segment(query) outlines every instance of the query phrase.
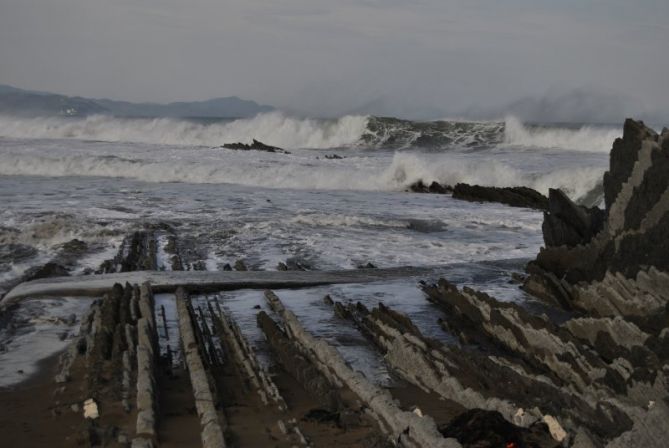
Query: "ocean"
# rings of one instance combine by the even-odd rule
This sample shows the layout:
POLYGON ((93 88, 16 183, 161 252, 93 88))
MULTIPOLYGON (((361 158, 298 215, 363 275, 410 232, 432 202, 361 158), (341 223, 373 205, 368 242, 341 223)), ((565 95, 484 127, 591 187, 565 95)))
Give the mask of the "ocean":
MULTIPOLYGON (((525 294, 508 280, 511 272, 521 272, 542 246, 541 211, 455 200, 448 195, 410 193, 406 191, 413 182, 465 183, 495 186, 527 186, 546 194, 549 188, 561 188, 575 200, 594 206, 602 201, 601 181, 613 140, 622 134, 622 127, 581 124, 575 126, 526 124, 512 117, 497 121, 466 122, 455 120, 420 122, 365 116, 348 116, 337 119, 302 119, 274 111, 251 119, 230 120, 140 119, 99 116, 84 118, 0 118, 0 295, 29 269, 55 259, 65 243, 75 239, 85 242, 85 250, 66 266, 73 276, 96 270, 101 262, 114 256, 126 234, 149 225, 159 231, 158 269, 172 269, 163 253, 167 234, 176 235, 185 266, 219 270, 241 258, 254 270, 277 270, 279 263, 294 262, 307 269, 353 269, 370 263, 376 267, 413 266, 439 266, 459 285, 472 285, 503 300, 527 301, 525 294), (254 139, 286 149, 290 154, 222 149, 222 144, 254 139)), ((42 319, 26 326, 21 337, 0 334, 0 385, 12 384, 32 368, 35 360, 25 354, 29 347, 44 347, 47 354, 65 346, 69 339, 55 340, 62 322, 49 316, 80 315, 90 302, 61 297, 47 302, 23 304, 26 320, 42 319)), ((313 332, 328 334, 329 320, 319 318, 319 302, 325 293, 373 304, 381 300, 401 310, 410 310, 427 334, 437 334, 430 310, 412 279, 387 285, 344 286, 303 290, 290 301, 313 332)), ((231 308, 251 339, 261 345, 250 304, 262 298, 260 290, 226 294, 231 308)), ((338 344, 347 359, 364 371, 381 368, 360 354, 360 345, 338 344)))

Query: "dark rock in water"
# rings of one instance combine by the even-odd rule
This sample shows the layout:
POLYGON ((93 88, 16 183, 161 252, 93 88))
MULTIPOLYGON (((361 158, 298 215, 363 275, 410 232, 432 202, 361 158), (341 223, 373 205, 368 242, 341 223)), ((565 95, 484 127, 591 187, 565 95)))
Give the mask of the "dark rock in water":
POLYGON ((228 263, 226 263, 222 268, 223 271, 231 271, 233 270, 232 266, 228 263))
POLYGON ((234 263, 234 269, 237 271, 248 271, 248 269, 244 261, 240 259, 234 263))
POLYGON ((453 188, 447 185, 443 185, 435 181, 433 181, 428 187, 422 180, 412 184, 408 187, 408 191, 419 193, 447 194, 453 192, 453 188))
POLYGON ((205 271, 207 270, 206 266, 206 262, 203 260, 199 260, 192 263, 191 267, 193 271, 205 271))
POLYGON ((407 229, 418 232, 423 233, 433 233, 445 231, 447 226, 444 222, 437 220, 410 219, 409 219, 407 225, 407 229))
POLYGON ((365 263, 367 264, 361 264, 356 267, 359 269, 376 269, 377 267, 377 266, 370 262, 365 263))
POLYGON ((530 188, 526 187, 491 187, 458 183, 453 189, 453 198, 458 199, 476 202, 496 202, 516 207, 531 208, 545 211, 548 207, 548 200, 545 196, 530 188))
POLYGON ((499 412, 479 409, 472 409, 463 413, 454 419, 447 425, 440 425, 439 430, 444 437, 457 439, 465 448, 551 448, 561 446, 551 436, 545 423, 534 424, 529 428, 522 428, 506 421, 499 412))
POLYGON ((70 240, 72 241, 67 242, 62 245, 62 250, 70 254, 77 254, 84 253, 88 249, 88 245, 83 241, 76 239, 70 240))
POLYGON ((127 236, 124 240, 117 254, 113 259, 105 260, 100 266, 97 272, 98 273, 127 272, 137 270, 154 270, 157 268, 156 263, 156 240, 153 231, 137 231, 127 236))
POLYGON ((285 263, 280 261, 277 266, 277 270, 282 271, 309 271, 314 269, 305 259, 298 257, 292 257, 287 259, 285 263))
POLYGON ((344 158, 345 157, 340 156, 336 154, 331 154, 333 155, 325 155, 325 159, 332 160, 340 160, 344 158))
POLYGON ((24 275, 24 281, 27 281, 45 278, 56 277, 68 276, 70 275, 67 269, 63 266, 57 263, 49 262, 42 266, 32 268, 27 271, 24 275))
POLYGON ((602 230, 605 218, 605 212, 595 207, 589 208, 577 205, 572 201, 561 190, 549 189, 548 209, 545 213, 542 229, 546 246, 574 246, 588 242, 598 233, 602 230))
POLYGON ((0 266, 6 263, 9 267, 9 264, 26 260, 35 256, 39 252, 34 247, 22 244, 11 243, 9 244, 0 244, 0 266))
POLYGON ((281 148, 267 145, 255 139, 254 138, 251 144, 245 144, 240 142, 236 143, 228 143, 223 145, 222 147, 227 149, 240 150, 252 150, 269 152, 273 153, 277 153, 290 154, 289 152, 281 148))

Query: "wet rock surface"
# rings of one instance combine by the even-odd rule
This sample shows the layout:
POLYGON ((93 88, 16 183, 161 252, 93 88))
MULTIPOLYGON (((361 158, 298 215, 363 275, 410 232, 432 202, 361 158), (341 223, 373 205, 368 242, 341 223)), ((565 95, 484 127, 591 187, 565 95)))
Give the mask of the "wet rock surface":
MULTIPOLYGON (((535 278, 530 281, 537 283, 563 283, 564 297, 577 307, 592 310, 599 307, 582 303, 585 297, 579 298, 579 283, 610 285, 612 278, 620 274, 631 289, 641 288, 639 276, 658 276, 650 273, 653 268, 661 272, 669 271, 669 178, 665 175, 669 167, 669 131, 659 135, 641 122, 626 120, 623 137, 615 141, 610 157, 610 167, 604 178, 606 210, 602 211, 574 206, 561 192, 552 192, 543 227, 546 244, 528 270, 535 278)), ((663 288, 651 287, 649 293, 660 296, 660 302, 666 302, 668 293, 663 288)), ((606 313, 620 314, 620 310, 606 313)))
POLYGON ((477 202, 496 202, 515 207, 529 208, 541 210, 545 210, 548 205, 548 201, 546 197, 535 190, 527 187, 491 187, 458 183, 453 188, 453 198, 458 199, 477 202))
POLYGON ((32 268, 27 271, 26 272, 23 277, 24 281, 28 281, 46 278, 54 277, 58 277, 69 276, 69 272, 66 267, 60 264, 53 262, 49 262, 44 265, 32 268))
POLYGON ((428 185, 422 181, 417 181, 409 186, 407 191, 418 193, 445 194, 451 194, 454 199, 464 200, 472 202, 494 202, 516 207, 544 210, 548 209, 548 200, 545 196, 533 189, 526 187, 496 187, 476 185, 461 183, 451 186, 434 181, 428 185))
MULTIPOLYGON (((58 361, 56 377, 51 379, 49 419, 74 425, 72 446, 223 446, 488 447, 663 447, 669 438, 669 279, 666 259, 669 199, 667 170, 669 131, 658 135, 638 122, 626 122, 624 137, 615 143, 605 183, 606 211, 578 206, 557 190, 548 197, 543 231, 547 247, 528 267, 528 276, 514 279, 543 303, 506 303, 473 288, 456 286, 445 279, 421 284, 436 331, 444 330, 449 337, 436 340, 422 333, 424 322, 376 300, 364 304, 347 301, 334 289, 316 305, 331 310, 333 321, 365 337, 360 338, 379 359, 394 382, 389 386, 378 384, 346 362, 339 345, 307 328, 276 293, 266 292, 267 307, 248 305, 266 343, 271 367, 264 367, 222 299, 184 288, 159 306, 150 284, 117 284, 103 292, 81 321, 80 333, 58 361)), ((197 253, 186 261, 187 247, 169 227, 149 227, 127 236, 117 256, 103 264, 100 272, 131 272, 139 270, 200 270, 197 253)), ((63 245, 63 256, 75 256, 88 248, 75 239, 63 245)), ((302 260, 288 260, 280 266, 288 272, 309 268, 302 260)), ((474 195, 495 197, 499 192, 469 190, 474 195)), ((242 272, 254 266, 239 260, 234 269, 242 272)), ((0 326, 12 321, 0 313, 0 326)), ((296 272, 271 273, 289 276, 296 272)))
POLYGON ((222 146, 223 148, 237 150, 252 150, 269 152, 273 153, 277 153, 290 154, 289 152, 281 148, 267 145, 255 139, 253 139, 251 144, 245 144, 240 142, 236 143, 227 143, 222 146))
POLYGON ((596 207, 589 208, 577 205, 561 190, 549 189, 548 209, 545 213, 542 229, 546 246, 560 246, 565 245, 570 247, 589 242, 603 229, 605 217, 604 211, 596 207))
POLYGON ((423 193, 444 194, 453 193, 453 188, 447 185, 443 185, 435 181, 428 185, 426 185, 423 181, 419 181, 414 183, 409 186, 408 191, 416 193, 423 193))

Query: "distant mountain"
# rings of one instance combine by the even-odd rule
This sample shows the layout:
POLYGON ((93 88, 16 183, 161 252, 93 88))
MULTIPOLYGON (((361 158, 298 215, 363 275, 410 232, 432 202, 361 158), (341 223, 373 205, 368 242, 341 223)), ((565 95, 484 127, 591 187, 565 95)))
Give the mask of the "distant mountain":
POLYGON ((15 88, 10 86, 0 85, 0 114, 20 116, 82 116, 94 114, 108 113, 108 110, 94 101, 78 97, 70 97, 62 95, 40 92, 33 92, 15 88))
POLYGON ((0 85, 0 114, 18 116, 84 116, 96 114, 104 114, 128 117, 194 117, 217 118, 241 118, 253 116, 259 113, 273 111, 273 107, 264 105, 234 97, 217 98, 204 101, 186 102, 175 102, 166 104, 148 103, 136 103, 103 99, 91 99, 79 97, 73 97, 44 92, 30 91, 6 85, 0 85))

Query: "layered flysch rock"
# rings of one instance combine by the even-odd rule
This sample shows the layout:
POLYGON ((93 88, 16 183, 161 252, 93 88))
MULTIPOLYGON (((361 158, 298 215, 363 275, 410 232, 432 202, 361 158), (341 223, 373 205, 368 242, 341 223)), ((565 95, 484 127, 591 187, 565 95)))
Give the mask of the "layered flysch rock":
POLYGON ((666 425, 653 423, 669 419, 669 391, 667 374, 669 367, 669 130, 665 128, 660 135, 640 122, 629 119, 625 122, 623 137, 615 141, 610 156, 610 167, 604 178, 605 211, 577 206, 560 191, 551 191, 543 228, 546 246, 528 267, 529 276, 524 286, 527 291, 573 312, 575 317, 565 323, 559 331, 574 338, 603 361, 601 372, 606 374, 588 383, 588 389, 602 382, 613 386, 610 400, 627 415, 633 426, 608 443, 612 446, 662 446, 662 437, 668 437, 666 425))
POLYGON ((610 169, 604 176, 605 211, 577 206, 560 191, 551 191, 543 228, 546 246, 527 270, 532 274, 526 287, 531 291, 570 307, 606 316, 648 315, 663 308, 669 299, 669 236, 669 130, 665 129, 660 136, 641 122, 628 119, 625 124, 623 137, 615 141, 610 156, 610 169))
MULTIPOLYGON (((448 361, 449 378, 464 378, 458 371, 468 365, 478 365, 480 371, 467 376, 468 386, 482 397, 475 403, 465 403, 460 392, 452 390, 445 397, 466 407, 498 412, 508 422, 518 424, 507 410, 517 406, 530 419, 550 415, 546 422, 557 423, 564 431, 563 445, 583 447, 663 447, 669 439, 669 327, 669 129, 658 134, 640 122, 626 120, 623 137, 614 143, 608 172, 604 178, 605 210, 577 205, 558 189, 550 192, 543 228, 546 246, 528 266, 529 275, 523 287, 526 291, 547 302, 548 307, 539 306, 545 313, 541 314, 513 303, 502 303, 487 295, 468 288, 460 290, 442 278, 436 285, 423 285, 428 299, 443 311, 441 326, 458 338, 461 347, 438 350, 448 361), (468 352, 466 359, 458 356, 460 349, 468 352), (512 372, 503 374, 506 380, 498 379, 505 369, 512 372), (499 407, 499 403, 508 403, 507 408, 499 407)), ((434 349, 422 355, 427 359, 439 352, 434 349)))

